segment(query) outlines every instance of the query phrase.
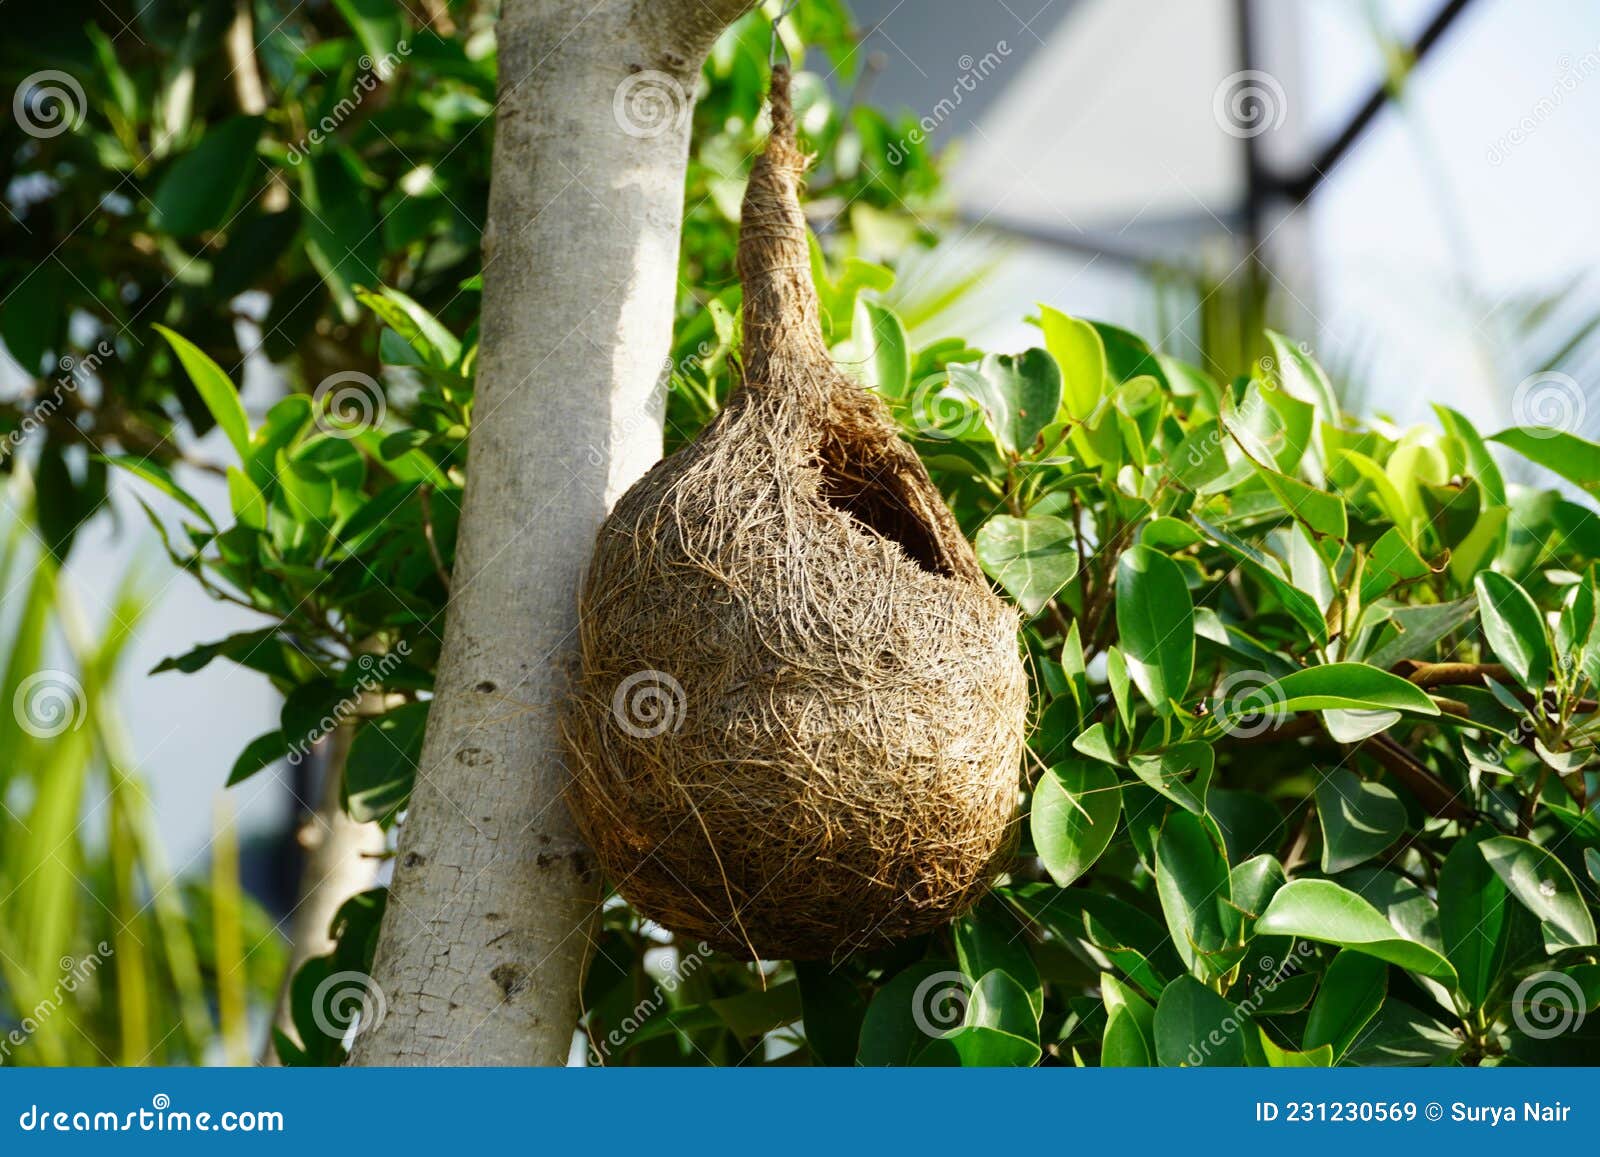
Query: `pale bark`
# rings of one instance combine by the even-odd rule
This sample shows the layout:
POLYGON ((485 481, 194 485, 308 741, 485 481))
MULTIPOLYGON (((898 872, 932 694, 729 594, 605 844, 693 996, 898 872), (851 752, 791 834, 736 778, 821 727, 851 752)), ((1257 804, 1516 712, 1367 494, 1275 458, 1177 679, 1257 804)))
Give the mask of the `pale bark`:
POLYGON ((670 345, 692 94, 703 56, 715 35, 752 0, 506 0, 499 24, 500 93, 485 254, 482 336, 469 467, 441 664, 419 773, 404 825, 373 976, 387 1003, 385 1018, 356 1038, 354 1064, 564 1064, 578 1017, 580 980, 599 886, 597 871, 560 798, 567 779, 557 714, 575 641, 577 589, 596 531, 611 505, 661 454, 661 400, 655 389, 670 345), (654 132, 626 131, 614 102, 646 83, 674 107, 654 132))
MULTIPOLYGON (((342 723, 329 738, 320 797, 296 834, 305 856, 296 904, 288 916, 289 958, 274 1015, 274 1026, 294 1039, 299 1036, 292 1017, 290 990, 294 975, 307 960, 332 953, 335 944, 330 934, 332 920, 346 900, 375 886, 387 839, 377 823, 360 823, 349 817, 342 806, 344 767, 360 718, 379 715, 384 709, 383 697, 375 692, 362 693, 357 717, 342 723)), ((270 1031, 259 1055, 262 1065, 274 1066, 280 1063, 270 1031)))

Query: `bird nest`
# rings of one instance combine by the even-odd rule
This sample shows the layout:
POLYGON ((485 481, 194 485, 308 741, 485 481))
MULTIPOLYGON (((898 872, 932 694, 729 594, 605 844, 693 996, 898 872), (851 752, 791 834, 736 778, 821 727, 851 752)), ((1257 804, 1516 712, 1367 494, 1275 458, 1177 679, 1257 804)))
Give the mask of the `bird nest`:
POLYGON ((798 192, 806 161, 796 144, 784 68, 774 69, 771 137, 754 166, 742 210, 738 263, 744 291, 742 381, 719 416, 696 440, 659 464, 625 494, 601 529, 581 599, 580 668, 565 721, 574 770, 567 801, 604 869, 637 912, 681 934, 755 958, 819 958, 893 941, 943 924, 975 903, 1012 850, 1027 702, 1016 614, 991 592, 965 539, 912 449, 901 440, 882 402, 836 369, 824 344, 798 192))

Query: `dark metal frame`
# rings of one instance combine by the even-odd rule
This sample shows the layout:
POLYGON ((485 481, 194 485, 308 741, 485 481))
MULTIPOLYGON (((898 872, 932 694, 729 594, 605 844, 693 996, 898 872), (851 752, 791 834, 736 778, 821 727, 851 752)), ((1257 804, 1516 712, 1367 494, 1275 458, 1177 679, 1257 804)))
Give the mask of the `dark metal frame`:
MULTIPOLYGON (((1314 196, 1328 176, 1357 145, 1387 104, 1399 95, 1387 78, 1378 82, 1341 130, 1327 141, 1304 167, 1293 173, 1274 172, 1263 159, 1254 136, 1241 140, 1245 170, 1245 190, 1240 207, 1227 217, 1236 222, 1247 243, 1246 253, 1251 260, 1259 260, 1263 227, 1267 212, 1276 204, 1287 203, 1290 208, 1301 207, 1314 196)), ((983 219, 971 218, 969 224, 989 226, 1003 233, 1102 258, 1124 265, 1175 267, 1173 263, 1128 242, 1081 230, 1053 229, 989 216, 983 219)), ((1410 68, 1419 67, 1469 6, 1472 0, 1445 0, 1409 48, 1410 68)), ((1236 0, 1237 53, 1241 71, 1257 67, 1254 39, 1254 0, 1236 0)))

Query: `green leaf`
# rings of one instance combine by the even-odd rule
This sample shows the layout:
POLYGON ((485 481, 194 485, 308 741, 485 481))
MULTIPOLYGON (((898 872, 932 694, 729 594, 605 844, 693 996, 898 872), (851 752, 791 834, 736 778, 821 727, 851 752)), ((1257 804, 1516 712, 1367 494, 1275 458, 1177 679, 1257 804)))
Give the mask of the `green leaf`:
POLYGON ((1575 584, 1565 600, 1558 620, 1556 634, 1556 653, 1567 657, 1577 671, 1593 682, 1600 682, 1600 633, 1595 632, 1595 624, 1600 618, 1600 567, 1591 565, 1581 582, 1575 584))
POLYGON ((1050 515, 1034 515, 1019 519, 1009 515, 996 515, 983 524, 976 537, 975 549, 984 571, 1012 596, 1027 615, 1037 615, 1058 591, 1076 576, 1079 563, 1072 526, 1063 519, 1050 515))
POLYGON ((266 500, 258 488, 240 468, 231 465, 226 468, 226 479, 231 507, 239 523, 257 529, 265 529, 267 525, 268 510, 266 500))
POLYGON ((344 320, 354 324, 360 316, 354 290, 382 282, 378 272, 382 257, 381 233, 369 193, 360 176, 360 162, 348 149, 338 148, 315 154, 298 168, 306 210, 305 229, 305 255, 326 283, 344 320))
POLYGON ((158 324, 153 327, 167 339, 211 414, 242 460, 248 457, 250 450, 250 432, 248 419, 236 389, 226 374, 214 361, 195 345, 164 326, 158 324))
POLYGON ((806 1042, 817 1063, 822 1065, 849 1067, 855 1064, 866 1002, 856 985, 825 962, 796 962, 795 969, 801 997, 806 1042))
POLYGON ((1581 892, 1567 867, 1552 853, 1526 840, 1510 836, 1498 836, 1481 843, 1482 854, 1490 866, 1516 898, 1541 921, 1547 948, 1552 951, 1570 947, 1586 947, 1596 944, 1596 927, 1581 892))
POLYGON ((429 706, 424 702, 405 704, 363 724, 357 731, 349 749, 345 770, 345 783, 351 817, 359 821, 386 821, 403 808, 410 795, 420 759, 429 706))
POLYGON ((1470 479, 1437 485, 1424 479, 1418 479, 1419 494, 1428 522, 1428 529, 1441 547, 1448 550, 1456 550, 1467 538, 1480 518, 1481 495, 1477 483, 1470 479))
POLYGON ((952 927, 958 962, 966 976, 982 977, 996 970, 1004 972, 1027 992, 1036 1022, 1043 1009, 1043 991, 1039 975, 1028 948, 1028 941, 1015 915, 1005 906, 995 902, 984 902, 973 912, 957 921, 952 927))
POLYGON ((287 744, 282 730, 273 730, 257 737, 249 743, 236 761, 226 782, 226 786, 232 786, 245 780, 288 754, 287 744))
POLYGON ((1045 350, 1034 348, 1017 355, 987 354, 977 367, 954 365, 949 367, 950 381, 973 396, 983 408, 997 443, 1001 448, 1015 454, 1023 454, 1032 449, 1040 433, 1054 420, 1060 405, 1062 388, 1061 373, 1055 361, 1045 350))
POLYGON ((1100 1065, 1105 1068, 1136 1067, 1149 1067, 1152 1063, 1149 1044, 1132 1014, 1125 1010, 1112 1010, 1108 1008, 1105 1026, 1102 1037, 1100 1065))
POLYGON ((803 1012, 803 1003, 799 984, 791 981, 762 990, 758 989, 719 999, 708 1001, 720 1019, 736 1036, 749 1040, 801 1019, 803 1012))
POLYGON ((1193 426, 1176 448, 1165 460, 1165 464, 1182 485, 1199 493, 1209 493, 1235 485, 1251 473, 1251 463, 1240 456, 1238 462, 1230 462, 1228 455, 1229 443, 1223 434, 1219 423, 1213 420, 1193 426))
POLYGON ((1086 760, 1070 760, 1051 767, 1035 786, 1030 815, 1030 829, 1033 843, 1045 867, 1056 884, 1065 888, 1085 873, 1103 853, 1114 834, 1121 809, 1120 789, 1114 770, 1107 765, 1086 760))
POLYGON ((1439 714, 1439 709, 1425 692, 1407 680, 1364 663, 1333 663, 1300 670, 1265 685, 1248 697, 1239 697, 1237 702, 1219 704, 1217 718, 1225 726, 1243 717, 1260 713, 1266 706, 1278 712, 1314 710, 1386 710, 1409 711, 1432 716, 1439 714))
POLYGON ((1157 1057, 1160 1065, 1170 1067, 1238 1067, 1245 1063, 1244 1031, 1249 1019, 1231 1003, 1192 977, 1180 976, 1172 981, 1162 992, 1156 1008, 1154 1026, 1157 1057))
POLYGON ((1320 781, 1316 790, 1317 811, 1323 835, 1321 865, 1325 873, 1336 874, 1362 863, 1388 848, 1405 830, 1407 817, 1404 805, 1393 792, 1381 784, 1364 781, 1346 768, 1336 768, 1320 781))
POLYGON ((1490 440, 1497 441, 1593 495, 1600 495, 1600 445, 1559 430, 1543 427, 1513 427, 1491 436, 1490 440))
POLYGON ((1107 1022, 1102 1041, 1101 1066, 1106 1067, 1147 1067, 1154 1064, 1154 1024, 1155 1008, 1134 989, 1109 973, 1100 973, 1100 990, 1107 1014, 1107 1022))
POLYGON ((1422 1066, 1443 1064, 1460 1051, 1461 1040, 1443 1024, 1399 1000, 1388 999, 1346 1058, 1346 1063, 1357 1066, 1422 1066))
POLYGON ((1439 927, 1445 952, 1460 977, 1460 992, 1474 1008, 1482 1007, 1504 965, 1507 888, 1482 854, 1480 846, 1490 829, 1482 829, 1455 842, 1444 862, 1438 876, 1439 927))
POLYGON ((264 122, 261 117, 241 115, 210 128, 197 146, 176 160, 165 173, 152 196, 152 223, 156 228, 180 237, 221 228, 227 224, 246 185, 260 175, 255 153, 264 122))
POLYGON ((1159 753, 1130 755, 1127 761, 1129 768, 1152 789, 1196 815, 1205 815, 1207 792, 1214 768, 1215 754, 1211 744, 1199 741, 1177 743, 1159 753))
POLYGON ((217 657, 224 657, 250 669, 259 671, 277 679, 292 681, 294 676, 283 656, 283 645, 277 634, 279 627, 275 626, 248 632, 237 633, 211 643, 200 645, 179 656, 165 658, 149 671, 152 675, 170 671, 192 674, 202 669, 217 657))
POLYGON ((864 297, 857 298, 853 337, 858 355, 864 358, 863 367, 865 384, 887 398, 902 398, 910 389, 911 363, 908 339, 903 324, 892 310, 864 297))
POLYGON ((1390 527, 1371 548, 1361 575, 1360 596, 1362 604, 1370 604, 1399 584, 1414 582, 1428 576, 1431 570, 1396 527, 1390 527))
POLYGON ((1325 1045, 1331 1047, 1334 1061, 1342 1058, 1377 1013, 1387 993, 1387 966, 1383 961, 1351 949, 1345 949, 1337 954, 1327 970, 1309 1014, 1303 1045, 1309 1051, 1325 1045))
POLYGON ((1447 603, 1398 608, 1388 613, 1387 620, 1394 628, 1394 634, 1377 648, 1364 656, 1365 662, 1377 669, 1387 670, 1403 660, 1426 656, 1440 640, 1475 617, 1477 613, 1477 602, 1474 596, 1447 603))
POLYGON ((1291 882, 1279 890, 1255 926, 1255 935, 1284 935, 1347 947, 1432 978, 1454 988, 1457 978, 1449 962, 1430 948, 1402 937, 1383 915, 1362 897, 1328 880, 1304 879, 1291 882))
POLYGON ((434 315, 409 296, 388 286, 383 286, 375 293, 365 290, 356 291, 357 298, 383 320, 394 334, 427 363, 443 369, 454 367, 461 358, 461 342, 434 315))
POLYGON ((1269 1067, 1280 1068, 1307 1067, 1331 1067, 1334 1063, 1334 1051, 1330 1045, 1323 1044, 1302 1052, 1283 1048, 1274 1042, 1263 1027, 1257 1027, 1263 1054, 1269 1067))
POLYGON ((1258 466, 1258 473, 1286 510, 1313 535, 1319 549, 1333 557, 1337 556, 1339 546, 1348 536, 1348 517, 1344 502, 1339 496, 1311 486, 1295 478, 1258 466))
POLYGON ((935 1036, 956 1032, 963 1024, 972 982, 949 961, 927 960, 910 965, 880 987, 870 1001, 862 1023, 857 1063, 864 1066, 908 1066, 935 1036))
POLYGON ((1479 482, 1490 503, 1496 506, 1505 506, 1506 492, 1502 474, 1489 452, 1482 437, 1472 423, 1461 412, 1436 403, 1433 408, 1446 432, 1459 441, 1464 449, 1466 472, 1479 482))
POLYGON ((1317 408, 1321 419, 1331 424, 1338 424, 1340 411, 1331 383, 1318 363, 1289 338, 1269 329, 1265 333, 1276 359, 1276 376, 1283 389, 1292 396, 1317 408))
POLYGON ((1228 939, 1221 906, 1231 898, 1228 864, 1201 820, 1187 811, 1174 811, 1168 816, 1159 836, 1156 851, 1156 887, 1165 919, 1180 957, 1191 971, 1202 975, 1213 974, 1220 970, 1214 957, 1223 949, 1228 939))
POLYGON ((1529 595, 1511 578, 1495 572, 1482 572, 1474 580, 1485 635, 1494 653, 1523 687, 1531 693, 1542 694, 1551 665, 1550 645, 1543 617, 1529 595))
POLYGON ((1082 421, 1093 413, 1105 391, 1106 377, 1106 352, 1101 338, 1094 326, 1045 305, 1040 305, 1040 319, 1047 349, 1059 365, 1063 386, 1062 408, 1067 418, 1082 421))
MULTIPOLYGON (((1125 732, 1131 735, 1134 725, 1135 704, 1131 694, 1131 684, 1126 659, 1119 648, 1112 646, 1106 650, 1106 675, 1118 716, 1125 732)), ((1076 739, 1073 745, 1088 754, 1095 755, 1094 751, 1087 747, 1080 747, 1076 739)), ((1084 739, 1090 733, 1086 732, 1078 739, 1084 739)), ((1103 723, 1096 726, 1101 728, 1104 735, 1103 723)), ((1109 762, 1121 762, 1114 759, 1109 762)))
POLYGON ((959 1056, 962 1064, 970 1067, 1031 1066, 1040 1059, 1037 1014, 1024 987, 1006 972, 996 969, 984 974, 973 987, 968 1003, 963 1027, 946 1039, 959 1056))
POLYGON ((1193 671, 1195 638, 1192 600, 1181 570, 1167 555, 1139 544, 1123 553, 1118 561, 1115 594, 1115 611, 1121 649, 1128 662, 1130 675, 1148 702, 1161 714, 1171 714, 1173 701, 1185 695, 1193 671))

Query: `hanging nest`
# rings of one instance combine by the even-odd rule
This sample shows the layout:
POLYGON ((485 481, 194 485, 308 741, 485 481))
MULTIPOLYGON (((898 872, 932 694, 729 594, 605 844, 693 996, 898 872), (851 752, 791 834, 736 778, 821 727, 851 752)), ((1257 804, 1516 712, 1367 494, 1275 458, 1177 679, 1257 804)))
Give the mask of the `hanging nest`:
POLYGON ((625 494, 601 529, 581 601, 581 665, 565 728, 575 765, 568 800, 600 863, 638 913, 691 938, 757 958, 817 958, 881 944, 939 926, 974 904, 1011 852, 1027 701, 1016 615, 988 588, 969 546, 912 449, 900 439, 882 402, 833 367, 823 342, 798 189, 806 161, 796 146, 786 70, 772 75, 772 137, 754 166, 743 204, 738 264, 743 290, 743 384, 699 439, 660 463, 625 494))

